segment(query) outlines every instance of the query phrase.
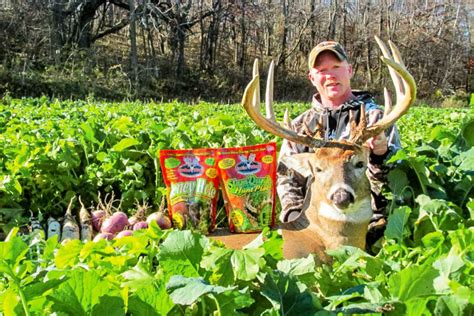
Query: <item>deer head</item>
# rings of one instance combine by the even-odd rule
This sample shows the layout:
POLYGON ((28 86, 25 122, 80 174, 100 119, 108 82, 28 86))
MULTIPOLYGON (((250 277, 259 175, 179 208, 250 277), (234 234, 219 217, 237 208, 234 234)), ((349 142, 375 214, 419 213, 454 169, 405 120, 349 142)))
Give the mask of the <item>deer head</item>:
POLYGON ((385 109, 383 118, 370 127, 366 127, 365 109, 360 110, 361 116, 358 123, 351 118, 351 130, 349 141, 327 141, 321 138, 299 135, 290 128, 291 124, 287 110, 285 113, 283 126, 276 122, 272 104, 274 63, 270 64, 267 81, 266 96, 266 118, 260 112, 258 61, 254 63, 253 78, 246 88, 241 102, 248 114, 259 127, 279 137, 314 148, 315 153, 306 153, 283 157, 287 164, 303 175, 312 179, 301 214, 295 221, 281 225, 284 242, 284 254, 286 258, 301 257, 315 252, 323 262, 328 259, 324 250, 350 244, 364 249, 367 226, 372 214, 370 203, 370 185, 365 174, 369 152, 364 144, 368 139, 379 134, 394 124, 409 108, 415 99, 416 86, 413 78, 406 69, 396 46, 390 41, 391 53, 380 39, 376 37, 377 42, 383 54, 382 61, 388 65, 391 77, 395 87, 397 99, 394 108, 387 90, 385 88, 385 109))

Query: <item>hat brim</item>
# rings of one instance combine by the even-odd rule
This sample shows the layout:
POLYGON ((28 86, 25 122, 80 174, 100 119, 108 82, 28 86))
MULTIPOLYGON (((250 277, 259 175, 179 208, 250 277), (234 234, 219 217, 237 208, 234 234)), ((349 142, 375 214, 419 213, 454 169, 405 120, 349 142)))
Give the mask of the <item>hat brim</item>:
POLYGON ((317 58, 320 54, 326 51, 329 51, 335 54, 337 58, 341 61, 347 60, 347 57, 343 55, 335 49, 328 47, 312 54, 311 55, 308 63, 309 69, 314 68, 317 58))

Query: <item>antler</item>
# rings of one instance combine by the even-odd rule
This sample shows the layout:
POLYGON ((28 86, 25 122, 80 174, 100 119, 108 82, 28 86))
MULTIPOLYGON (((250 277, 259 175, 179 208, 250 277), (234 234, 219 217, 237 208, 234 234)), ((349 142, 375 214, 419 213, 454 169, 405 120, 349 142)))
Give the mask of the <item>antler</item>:
MULTIPOLYGON (((247 86, 242 99, 242 104, 250 117, 259 127, 272 134, 281 137, 290 141, 302 144, 314 148, 321 147, 325 144, 324 140, 312 138, 313 137, 299 135, 294 131, 288 128, 284 128, 275 121, 272 104, 273 96, 273 85, 274 63, 272 61, 269 67, 266 92, 266 119, 260 112, 260 103, 258 63, 258 59, 255 59, 253 69, 253 78, 247 86)), ((285 116, 288 121, 288 115, 286 111, 285 116)))
POLYGON ((385 110, 383 118, 372 126, 366 128, 357 140, 358 143, 363 143, 370 138, 380 134, 383 131, 391 126, 397 120, 408 111, 409 107, 412 105, 416 98, 416 84, 412 76, 405 67, 398 49, 393 42, 389 41, 389 44, 393 57, 385 45, 380 39, 379 37, 375 36, 375 39, 381 50, 384 57, 380 57, 383 62, 388 65, 390 74, 396 91, 396 102, 395 107, 391 110, 391 99, 386 88, 384 89, 385 105, 385 110))

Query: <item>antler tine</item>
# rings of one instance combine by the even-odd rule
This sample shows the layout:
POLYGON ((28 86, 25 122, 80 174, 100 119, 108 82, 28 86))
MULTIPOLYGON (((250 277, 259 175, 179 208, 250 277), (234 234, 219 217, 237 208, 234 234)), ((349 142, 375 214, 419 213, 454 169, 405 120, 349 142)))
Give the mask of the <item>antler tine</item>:
POLYGON ((395 61, 404 67, 405 67, 405 65, 403 61, 399 50, 397 46, 390 40, 388 42, 393 55, 395 61))
POLYGON ((384 101, 385 99, 384 108, 384 116, 388 115, 391 112, 392 108, 392 100, 389 92, 387 88, 385 86, 384 88, 384 101))
MULTIPOLYGON (((404 68, 406 69, 406 67, 402 59, 401 54, 398 48, 393 42, 389 40, 389 45, 391 49, 393 55, 393 59, 404 68)), ((408 88, 407 83, 406 81, 402 80, 403 86, 403 90, 402 90, 401 86, 398 87, 397 92, 397 97, 402 94, 402 91, 404 91, 406 92, 408 88)), ((398 76, 397 77, 398 79, 402 79, 398 76)), ((397 82, 400 83, 400 80, 397 82)))
MULTIPOLYGON (((314 148, 324 146, 324 141, 319 139, 314 139, 310 137, 299 135, 293 130, 280 126, 276 121, 265 118, 260 112, 259 105, 260 101, 257 97, 259 96, 258 92, 259 86, 258 61, 254 62, 254 69, 253 78, 247 86, 242 99, 242 104, 248 114, 259 127, 272 134, 294 142, 306 145, 314 148)), ((273 84, 268 86, 272 89, 266 92, 269 94, 273 97, 273 84)), ((269 73, 273 72, 274 69, 269 69, 269 73)), ((270 67, 270 68, 274 67, 273 62, 270 67)), ((273 105, 267 104, 267 107, 273 105)))
MULTIPOLYGON (((379 121, 366 129, 357 142, 362 143, 368 139, 377 135, 395 123, 400 117, 406 113, 416 98, 416 84, 413 77, 403 65, 403 63, 399 63, 392 59, 385 46, 378 37, 375 37, 385 57, 381 57, 381 59, 389 68, 391 76, 397 91, 397 99, 394 108, 379 121), (403 81, 403 88, 401 84, 399 80, 403 81), (393 70, 394 75, 391 74, 393 70)), ((392 52, 397 60, 401 62, 401 57, 396 46, 392 43, 392 52)))
POLYGON ((285 109, 283 120, 284 127, 289 129, 290 127, 291 129, 291 121, 289 117, 289 113, 288 109, 285 109))
MULTIPOLYGON (((259 112, 260 110, 260 89, 259 80, 253 97, 252 104, 256 107, 259 112)), ((259 76, 259 68, 258 61, 257 57, 254 61, 252 73, 252 77, 254 78, 259 76)))
MULTIPOLYGON (((404 92, 402 84, 400 82, 400 78, 396 72, 395 70, 390 67, 389 66, 389 70, 390 76, 395 87, 396 95, 397 93, 397 99, 404 92)), ((377 36, 375 36, 375 39, 385 58, 393 60, 392 55, 382 40, 377 36)), ((394 45, 391 41, 389 44, 393 54, 396 55, 395 60, 398 64, 401 58, 398 49, 393 50, 394 45)), ((401 64, 403 65, 403 61, 401 64)))
POLYGON ((267 79, 266 92, 265 96, 266 112, 266 118, 270 120, 275 121, 275 115, 274 113, 272 103, 273 105, 273 93, 274 71, 274 64, 273 59, 270 64, 267 79))

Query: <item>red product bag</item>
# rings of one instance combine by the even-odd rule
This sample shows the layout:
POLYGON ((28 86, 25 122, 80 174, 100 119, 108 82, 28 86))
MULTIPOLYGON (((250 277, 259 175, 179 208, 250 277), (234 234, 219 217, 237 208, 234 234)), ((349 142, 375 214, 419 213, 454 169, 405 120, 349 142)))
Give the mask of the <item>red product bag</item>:
POLYGON ((160 161, 163 177, 167 190, 166 198, 167 198, 169 215, 173 223, 173 226, 179 229, 199 229, 201 233, 206 234, 214 229, 218 194, 219 181, 214 149, 191 149, 187 150, 160 150, 160 161))
POLYGON ((227 215, 231 232, 247 233, 260 231, 267 226, 274 226, 275 222, 276 178, 276 143, 268 143, 259 145, 222 149, 216 150, 219 171, 227 215))

